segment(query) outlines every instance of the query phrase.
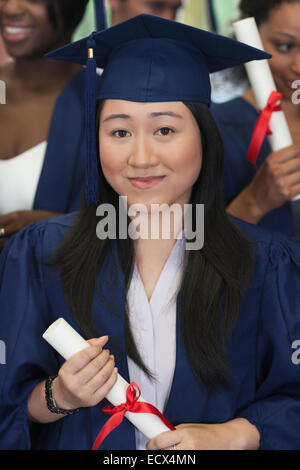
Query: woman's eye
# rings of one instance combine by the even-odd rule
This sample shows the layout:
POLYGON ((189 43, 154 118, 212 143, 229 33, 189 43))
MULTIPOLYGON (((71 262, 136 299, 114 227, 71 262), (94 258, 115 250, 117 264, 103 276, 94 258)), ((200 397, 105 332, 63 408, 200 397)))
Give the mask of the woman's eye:
POLYGON ((128 137, 131 134, 127 131, 123 130, 118 130, 113 132, 112 131, 112 135, 117 137, 120 138, 128 137))
POLYGON ((160 128, 157 132, 158 134, 163 136, 167 136, 174 132, 173 130, 167 127, 162 127, 164 128, 160 128))
POLYGON ((278 51, 284 53, 289 52, 290 50, 293 46, 293 44, 287 43, 276 43, 275 45, 278 51))

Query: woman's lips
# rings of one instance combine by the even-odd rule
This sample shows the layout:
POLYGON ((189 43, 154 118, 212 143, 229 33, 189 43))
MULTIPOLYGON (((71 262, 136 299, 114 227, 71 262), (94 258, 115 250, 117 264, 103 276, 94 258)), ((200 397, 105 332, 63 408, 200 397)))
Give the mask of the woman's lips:
POLYGON ((148 189, 156 185, 160 182, 165 178, 165 176, 155 177, 150 176, 152 177, 140 178, 142 177, 136 178, 129 178, 129 180, 133 186, 139 189, 148 189))
POLYGON ((5 42, 10 43, 17 43, 25 40, 29 37, 31 33, 33 28, 32 27, 14 26, 10 26, 6 25, 2 27, 2 35, 5 42))

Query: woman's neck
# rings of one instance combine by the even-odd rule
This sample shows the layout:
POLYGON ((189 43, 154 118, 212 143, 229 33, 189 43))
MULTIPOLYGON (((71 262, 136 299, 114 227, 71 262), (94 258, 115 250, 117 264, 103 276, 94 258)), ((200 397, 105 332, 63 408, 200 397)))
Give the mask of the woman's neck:
POLYGON ((177 241, 177 239, 171 239, 169 240, 139 240, 134 243, 135 262, 144 286, 144 288, 149 302, 159 278, 169 257, 171 252, 177 241))
POLYGON ((182 214, 177 214, 177 218, 173 216, 173 213, 169 213, 169 217, 163 218, 161 213, 159 218, 149 216, 145 215, 144 221, 147 219, 146 229, 142 230, 140 225, 141 237, 134 241, 134 255, 136 264, 145 288, 145 290, 149 301, 162 271, 169 257, 171 252, 177 241, 177 237, 183 229, 183 219, 182 214))

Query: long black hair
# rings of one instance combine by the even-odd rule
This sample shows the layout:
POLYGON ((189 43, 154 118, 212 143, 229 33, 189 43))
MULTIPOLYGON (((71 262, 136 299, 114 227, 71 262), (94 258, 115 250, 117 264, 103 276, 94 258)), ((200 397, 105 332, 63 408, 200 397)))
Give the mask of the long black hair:
POLYGON ((267 20, 270 13, 274 9, 280 7, 284 3, 294 3, 300 0, 241 0, 239 7, 242 15, 249 17, 254 17, 258 25, 267 20))
POLYGON ((83 17, 88 1, 89 0, 46 0, 46 4, 50 20, 55 28, 59 26, 57 13, 60 17, 64 28, 67 32, 73 32, 83 17))
MULTIPOLYGON (((196 251, 186 251, 183 278, 179 296, 181 330, 186 351, 191 367, 199 381, 209 388, 228 385, 229 372, 224 356, 226 344, 237 318, 241 302, 250 279, 252 270, 252 257, 250 244, 226 214, 223 198, 223 146, 215 123, 207 106, 199 103, 186 102, 185 104, 195 117, 201 133, 203 156, 202 169, 192 191, 191 204, 205 204, 205 241, 203 249, 196 251)), ((59 269, 64 295, 71 310, 80 327, 87 337, 95 334, 93 327, 91 307, 95 289, 101 297, 100 289, 96 284, 96 279, 111 242, 107 240, 101 240, 96 237, 96 226, 100 219, 96 217, 96 206, 91 204, 88 208, 83 200, 77 219, 73 227, 51 261, 59 269)), ((121 267, 125 276, 126 294, 129 287, 134 265, 133 244, 129 237, 125 240, 118 240, 118 249, 121 267)), ((147 373, 151 374, 144 365, 133 339, 128 318, 128 310, 125 304, 125 336, 127 353, 132 360, 147 373)), ((100 199, 99 203, 111 203, 118 209, 118 195, 107 182, 99 164, 99 187, 100 199)), ((98 107, 97 130, 103 102, 98 107)))

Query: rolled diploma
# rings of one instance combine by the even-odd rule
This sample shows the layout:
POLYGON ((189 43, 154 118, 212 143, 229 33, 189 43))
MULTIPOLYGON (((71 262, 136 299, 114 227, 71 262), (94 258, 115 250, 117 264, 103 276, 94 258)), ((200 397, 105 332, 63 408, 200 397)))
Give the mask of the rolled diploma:
MULTIPOLYGON (((81 337, 63 318, 60 318, 53 323, 52 323, 43 335, 43 337, 53 348, 67 360, 76 353, 90 346, 88 342, 81 337)), ((158 416, 147 413, 138 413, 126 412, 125 417, 140 431, 148 438, 151 439, 155 437, 159 434, 170 430, 161 420, 158 416)), ((126 401, 126 390, 129 385, 118 373, 118 377, 117 381, 111 390, 106 396, 106 399, 115 406, 117 406, 126 401)), ((138 401, 145 402, 141 395, 138 401)))
MULTIPOLYGON (((245 64, 250 83, 252 87, 259 109, 263 109, 266 105, 272 91, 277 91, 268 60, 261 60, 259 61, 253 61, 245 64)), ((273 113, 270 122, 270 128, 273 134, 268 137, 271 148, 273 152, 280 150, 293 144, 292 139, 286 118, 283 111, 278 111, 273 113)), ((254 18, 250 17, 233 23, 235 33, 238 40, 258 49, 264 50, 259 31, 254 18)), ((295 200, 300 198, 299 194, 295 200)))

